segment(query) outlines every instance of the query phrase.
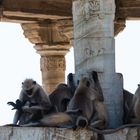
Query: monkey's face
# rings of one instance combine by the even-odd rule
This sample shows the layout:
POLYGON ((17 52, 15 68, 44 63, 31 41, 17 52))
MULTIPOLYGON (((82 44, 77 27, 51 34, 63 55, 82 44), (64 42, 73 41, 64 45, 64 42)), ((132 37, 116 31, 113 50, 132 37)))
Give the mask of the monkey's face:
POLYGON ((31 79, 27 79, 22 83, 22 87, 25 92, 27 95, 28 96, 32 96, 34 87, 36 84, 36 82, 31 79))
POLYGON ((32 96, 33 90, 33 88, 32 88, 28 90, 25 90, 28 96, 32 96))

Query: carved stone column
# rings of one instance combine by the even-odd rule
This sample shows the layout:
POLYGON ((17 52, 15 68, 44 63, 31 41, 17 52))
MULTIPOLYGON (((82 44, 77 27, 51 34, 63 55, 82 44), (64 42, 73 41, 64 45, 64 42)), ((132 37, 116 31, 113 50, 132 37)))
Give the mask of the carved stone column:
POLYGON ((53 90, 58 83, 66 81, 65 80, 65 72, 66 68, 65 61, 65 56, 68 51, 69 51, 70 45, 70 40, 72 36, 72 24, 71 19, 67 20, 61 20, 53 21, 49 20, 45 22, 41 23, 26 24, 22 24, 22 29, 23 27, 25 37, 26 37, 34 44, 35 44, 34 48, 38 51, 36 52, 39 53, 41 57, 40 61, 40 65, 42 74, 42 81, 43 87, 49 94, 53 90))
POLYGON ((76 79, 78 80, 80 77, 89 72, 93 71, 93 70, 98 72, 99 74, 99 78, 103 91, 105 102, 105 103, 107 107, 109 118, 109 126, 110 128, 114 128, 119 126, 122 124, 123 110, 123 84, 122 75, 115 72, 115 47, 114 30, 115 8, 115 0, 74 0, 73 3, 73 11, 74 33, 74 43, 75 63, 76 79))

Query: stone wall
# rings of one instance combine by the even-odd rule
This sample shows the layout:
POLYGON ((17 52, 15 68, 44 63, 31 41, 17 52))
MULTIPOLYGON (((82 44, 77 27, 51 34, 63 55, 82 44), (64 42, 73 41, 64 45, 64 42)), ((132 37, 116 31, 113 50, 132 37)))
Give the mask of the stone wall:
MULTIPOLYGON (((98 136, 97 133, 83 129, 76 130, 66 129, 51 128, 43 127, 0 127, 0 140, 101 140, 96 136, 98 136)), ((112 134, 104 135, 104 140, 139 140, 140 138, 140 129, 136 128, 126 128, 112 134)))

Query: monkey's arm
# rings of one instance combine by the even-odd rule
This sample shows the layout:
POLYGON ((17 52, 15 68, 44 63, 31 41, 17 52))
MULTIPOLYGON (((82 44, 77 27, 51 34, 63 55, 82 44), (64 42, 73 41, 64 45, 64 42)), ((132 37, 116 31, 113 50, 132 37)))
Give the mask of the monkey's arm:
POLYGON ((21 101, 18 99, 17 98, 16 103, 9 101, 11 102, 7 102, 7 104, 13 106, 12 110, 17 109, 17 110, 21 110, 22 106, 24 106, 25 103, 21 101))
POLYGON ((72 73, 69 73, 67 79, 67 84, 71 91, 72 95, 73 95, 76 89, 76 84, 75 86, 74 78, 72 73))
POLYGON ((11 102, 7 102, 7 104, 13 106, 12 110, 16 109, 16 104, 14 102, 10 101, 11 102))
POLYGON ((36 103, 27 102, 22 108, 23 111, 28 112, 35 112, 41 110, 41 111, 45 111, 50 110, 51 106, 51 105, 47 103, 49 102, 44 102, 42 101, 39 103, 36 102, 36 103))
POLYGON ((126 115, 126 119, 125 117, 126 121, 125 119, 126 123, 132 123, 133 119, 135 118, 134 111, 134 106, 137 99, 135 98, 137 97, 133 97, 132 103, 131 104, 129 108, 128 109, 128 113, 126 115))
POLYGON ((26 112, 33 112, 41 110, 43 110, 43 107, 39 105, 31 106, 31 107, 27 105, 26 105, 22 107, 22 110, 26 112))
POLYGON ((96 71, 93 71, 92 74, 92 79, 93 79, 95 83, 96 89, 98 92, 98 98, 100 101, 104 101, 103 92, 99 81, 98 74, 96 71))
POLYGON ((13 106, 12 110, 16 109, 15 116, 14 114, 13 124, 17 124, 21 116, 22 112, 22 105, 23 107, 25 103, 20 101, 18 98, 16 101, 16 103, 12 102, 8 102, 7 104, 13 106))

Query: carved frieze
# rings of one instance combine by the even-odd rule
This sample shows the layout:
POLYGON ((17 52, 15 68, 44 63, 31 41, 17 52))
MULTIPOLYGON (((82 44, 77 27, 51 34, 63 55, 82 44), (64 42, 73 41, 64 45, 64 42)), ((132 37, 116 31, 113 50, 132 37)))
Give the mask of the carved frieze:
POLYGON ((95 15, 95 12, 100 11, 100 0, 80 0, 81 2, 82 13, 86 20, 88 20, 91 16, 95 15))
POLYGON ((64 56, 43 56, 45 57, 41 57, 41 71, 54 71, 52 70, 57 71, 65 71, 65 66, 66 68, 65 64, 65 60, 64 56))
POLYGON ((71 18, 69 19, 57 20, 56 22, 56 26, 58 30, 60 33, 61 34, 66 35, 64 36, 68 36, 66 37, 71 40, 73 37, 73 23, 71 18))

